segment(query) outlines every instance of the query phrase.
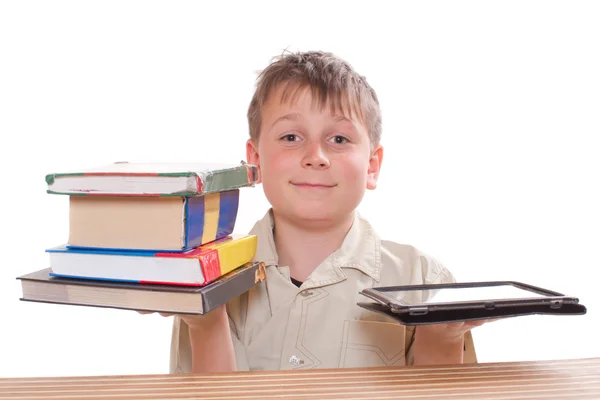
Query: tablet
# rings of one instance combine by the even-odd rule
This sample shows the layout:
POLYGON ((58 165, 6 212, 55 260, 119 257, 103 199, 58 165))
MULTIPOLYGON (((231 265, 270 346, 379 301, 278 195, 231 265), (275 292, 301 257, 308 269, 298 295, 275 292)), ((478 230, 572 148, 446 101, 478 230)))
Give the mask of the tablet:
POLYGON ((374 311, 383 313, 405 324, 412 325, 463 321, 481 319, 491 319, 533 314, 576 315, 586 314, 586 308, 580 304, 578 298, 523 283, 511 281, 492 281, 487 282, 452 283, 444 284, 377 287, 362 290, 361 294, 375 301, 374 303, 358 302, 359 306, 374 311))

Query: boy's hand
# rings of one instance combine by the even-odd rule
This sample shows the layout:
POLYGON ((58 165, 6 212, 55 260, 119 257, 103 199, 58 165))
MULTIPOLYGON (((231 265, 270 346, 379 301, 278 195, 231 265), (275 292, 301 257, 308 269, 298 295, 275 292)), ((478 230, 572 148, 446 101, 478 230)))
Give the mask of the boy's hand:
MULTIPOLYGON (((227 318, 226 313, 226 309, 225 305, 222 305, 204 315, 175 314, 165 313, 157 313, 164 317, 168 317, 177 316, 187 324, 192 331, 201 330, 206 327, 211 326, 214 322, 219 320, 223 321, 223 318, 227 318)), ((149 314, 154 314, 154 312, 144 311, 136 311, 140 314, 146 315, 149 314)))
POLYGON ((421 325, 417 327, 417 331, 422 337, 426 337, 428 340, 433 339, 445 342, 452 342, 463 339, 464 335, 472 329, 491 321, 487 319, 482 320, 465 321, 442 324, 421 325))
POLYGON ((459 364, 463 362, 464 339, 465 334, 474 328, 494 320, 475 320, 440 324, 422 325, 417 327, 415 333, 415 339, 413 345, 413 357, 412 364, 417 365, 440 364, 459 364))

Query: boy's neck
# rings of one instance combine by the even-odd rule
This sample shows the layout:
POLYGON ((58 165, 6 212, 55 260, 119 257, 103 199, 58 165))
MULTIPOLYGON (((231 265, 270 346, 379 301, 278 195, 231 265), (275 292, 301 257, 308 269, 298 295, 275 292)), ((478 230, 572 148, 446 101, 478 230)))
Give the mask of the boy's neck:
POLYGON ((296 221, 273 212, 274 228, 274 238, 280 266, 289 266, 291 277, 302 282, 330 255, 340 248, 354 221, 354 214, 350 214, 343 221, 328 222, 296 221))

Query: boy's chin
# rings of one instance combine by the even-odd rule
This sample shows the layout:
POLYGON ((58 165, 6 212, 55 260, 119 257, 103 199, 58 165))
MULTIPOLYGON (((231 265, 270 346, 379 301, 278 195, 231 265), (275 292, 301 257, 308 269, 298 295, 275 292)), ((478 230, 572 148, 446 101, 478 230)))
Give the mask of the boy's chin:
POLYGON ((341 207, 329 204, 325 205, 311 204, 300 204, 293 207, 286 207, 274 208, 274 212, 278 213, 283 217, 297 223, 307 223, 319 225, 324 224, 328 225, 338 223, 342 223, 353 216, 354 208, 350 207, 341 207))

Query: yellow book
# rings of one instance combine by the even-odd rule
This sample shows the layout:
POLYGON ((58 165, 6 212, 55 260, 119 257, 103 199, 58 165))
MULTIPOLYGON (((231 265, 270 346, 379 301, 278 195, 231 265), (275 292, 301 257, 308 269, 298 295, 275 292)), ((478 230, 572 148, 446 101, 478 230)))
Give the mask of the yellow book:
POLYGON ((256 253, 257 241, 257 236, 253 235, 235 235, 208 243, 197 248, 198 253, 197 257, 201 258, 206 271, 205 276, 212 277, 213 280, 232 271, 242 265, 251 261, 256 253))

